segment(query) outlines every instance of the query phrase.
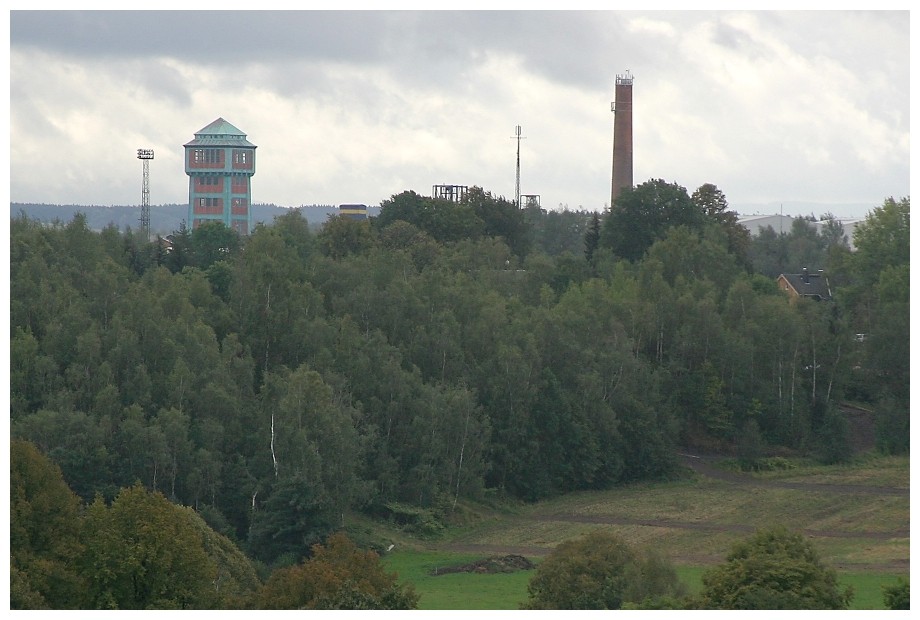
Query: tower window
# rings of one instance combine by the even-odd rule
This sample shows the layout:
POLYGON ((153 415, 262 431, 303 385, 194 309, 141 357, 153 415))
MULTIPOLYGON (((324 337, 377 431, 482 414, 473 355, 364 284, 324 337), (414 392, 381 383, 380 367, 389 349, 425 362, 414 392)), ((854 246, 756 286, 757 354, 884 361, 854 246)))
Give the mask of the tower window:
POLYGON ((252 154, 249 150, 241 149, 234 149, 233 154, 233 164, 234 168, 245 169, 251 169, 253 160, 252 154))
POLYGON ((222 183, 222 178, 214 175, 196 176, 196 190, 208 192, 220 191, 222 183))
POLYGON ((244 194, 248 192, 248 176, 241 176, 237 175, 237 176, 232 177, 231 186, 231 192, 237 194, 244 194))
POLYGON ((222 165, 224 161, 224 153, 222 149, 194 149, 191 151, 189 164, 194 167, 214 167, 222 165))

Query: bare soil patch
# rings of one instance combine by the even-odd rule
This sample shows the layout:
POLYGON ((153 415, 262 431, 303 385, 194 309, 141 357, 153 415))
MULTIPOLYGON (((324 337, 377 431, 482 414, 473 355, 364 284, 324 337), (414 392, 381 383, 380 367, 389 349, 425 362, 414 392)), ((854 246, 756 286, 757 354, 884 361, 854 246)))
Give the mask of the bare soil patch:
POLYGON ((471 563, 448 567, 439 567, 431 570, 430 574, 434 576, 455 573, 486 573, 490 574, 501 573, 509 573, 521 570, 531 570, 536 566, 524 556, 515 554, 509 554, 502 556, 495 556, 482 559, 471 563))

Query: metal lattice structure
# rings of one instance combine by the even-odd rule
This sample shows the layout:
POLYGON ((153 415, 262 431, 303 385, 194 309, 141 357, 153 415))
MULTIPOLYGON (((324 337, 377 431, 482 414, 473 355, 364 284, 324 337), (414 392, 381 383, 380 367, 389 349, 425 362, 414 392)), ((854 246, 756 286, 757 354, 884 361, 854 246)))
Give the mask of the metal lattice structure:
POLYGON ((438 199, 447 200, 453 202, 460 202, 466 197, 468 190, 468 186, 441 184, 439 185, 434 185, 432 189, 432 197, 438 199))
POLYGON ((137 149, 137 158, 141 160, 143 164, 142 183, 142 193, 141 214, 140 221, 143 232, 147 241, 150 241, 150 214, 149 181, 149 163, 154 157, 154 151, 151 149, 137 149))
POLYGON ((516 177, 515 188, 515 205, 519 208, 521 207, 520 180, 520 142, 522 138, 522 127, 518 124, 515 129, 516 135, 511 137, 517 141, 516 177))

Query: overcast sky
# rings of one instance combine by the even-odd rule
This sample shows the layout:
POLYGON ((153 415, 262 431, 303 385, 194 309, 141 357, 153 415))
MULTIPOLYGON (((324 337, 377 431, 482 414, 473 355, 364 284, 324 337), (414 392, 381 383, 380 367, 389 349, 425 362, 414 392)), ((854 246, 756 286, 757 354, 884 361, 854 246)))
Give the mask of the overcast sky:
POLYGON ((257 147, 252 201, 289 206, 362 202, 371 206, 407 189, 429 196, 434 184, 476 185, 512 199, 515 191, 516 125, 521 125, 521 192, 540 195, 544 208, 604 209, 610 198, 614 78, 628 70, 634 77, 634 183, 657 177, 693 190, 705 183, 717 184, 735 210, 753 212, 751 205, 807 202, 830 205, 839 217, 860 216, 889 196, 909 197, 910 112, 909 12, 482 11, 390 12, 240 11, 10 12, 10 199, 14 202, 113 205, 141 204, 142 167, 135 150, 150 147, 156 152, 150 170, 151 205, 188 202, 182 145, 219 116, 238 127, 257 147))

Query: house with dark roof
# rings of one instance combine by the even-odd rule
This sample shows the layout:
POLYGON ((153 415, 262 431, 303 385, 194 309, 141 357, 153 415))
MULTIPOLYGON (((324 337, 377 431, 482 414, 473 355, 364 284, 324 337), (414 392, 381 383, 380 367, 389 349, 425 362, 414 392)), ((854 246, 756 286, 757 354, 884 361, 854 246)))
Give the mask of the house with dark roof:
POLYGON ((778 287, 793 300, 804 298, 808 298, 819 301, 831 299, 831 293, 828 281, 821 269, 816 273, 809 273, 808 268, 803 268, 802 272, 797 274, 780 274, 777 278, 778 287))

